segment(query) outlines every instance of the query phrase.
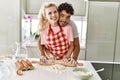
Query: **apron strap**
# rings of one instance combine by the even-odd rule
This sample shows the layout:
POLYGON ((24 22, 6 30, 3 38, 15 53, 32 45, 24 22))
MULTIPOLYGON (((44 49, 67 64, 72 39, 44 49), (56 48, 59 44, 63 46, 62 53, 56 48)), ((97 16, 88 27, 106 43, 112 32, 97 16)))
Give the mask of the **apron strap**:
POLYGON ((60 31, 63 31, 62 26, 59 25, 60 31))
MULTIPOLYGON (((48 37, 49 36, 51 32, 53 36, 54 34, 54 32, 52 28, 51 29, 51 25, 49 25, 48 33, 48 37)), ((62 28, 59 24, 59 28, 62 33, 63 29, 62 28)))
POLYGON ((51 32, 53 36, 54 33, 52 29, 50 24, 49 26, 48 33, 48 37, 50 34, 51 32))

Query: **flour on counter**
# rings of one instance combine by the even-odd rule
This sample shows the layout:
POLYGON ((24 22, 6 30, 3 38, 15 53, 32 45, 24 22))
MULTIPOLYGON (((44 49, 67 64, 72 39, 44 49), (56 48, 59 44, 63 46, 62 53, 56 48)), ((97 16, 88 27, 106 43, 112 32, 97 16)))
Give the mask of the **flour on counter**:
POLYGON ((42 68, 51 72, 60 73, 64 72, 66 68, 65 66, 58 64, 54 64, 56 65, 46 66, 41 66, 42 68))

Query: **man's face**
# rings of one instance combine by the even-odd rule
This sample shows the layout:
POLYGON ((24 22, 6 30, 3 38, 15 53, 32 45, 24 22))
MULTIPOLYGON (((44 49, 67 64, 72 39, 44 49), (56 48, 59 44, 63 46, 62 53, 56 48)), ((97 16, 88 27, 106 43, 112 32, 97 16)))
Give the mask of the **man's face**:
POLYGON ((60 26, 64 27, 65 26, 69 23, 71 15, 72 14, 68 13, 64 10, 62 12, 61 10, 59 17, 60 15, 59 20, 59 22, 60 26))

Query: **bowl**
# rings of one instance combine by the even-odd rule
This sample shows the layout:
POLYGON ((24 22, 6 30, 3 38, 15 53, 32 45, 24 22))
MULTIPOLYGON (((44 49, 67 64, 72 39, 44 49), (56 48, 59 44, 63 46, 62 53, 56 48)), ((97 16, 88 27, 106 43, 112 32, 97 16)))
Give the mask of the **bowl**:
POLYGON ((87 80, 93 76, 93 73, 88 70, 89 69, 83 68, 76 68, 74 69, 73 70, 73 74, 78 78, 81 80, 87 80))

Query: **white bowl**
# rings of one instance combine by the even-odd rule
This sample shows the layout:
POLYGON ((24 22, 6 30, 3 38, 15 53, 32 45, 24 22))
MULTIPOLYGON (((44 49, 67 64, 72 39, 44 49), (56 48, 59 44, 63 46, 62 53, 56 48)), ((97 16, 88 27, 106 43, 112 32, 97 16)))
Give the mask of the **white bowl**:
POLYGON ((78 78, 82 80, 87 80, 94 75, 93 74, 93 73, 89 71, 85 68, 76 68, 73 70, 73 74, 78 78))

